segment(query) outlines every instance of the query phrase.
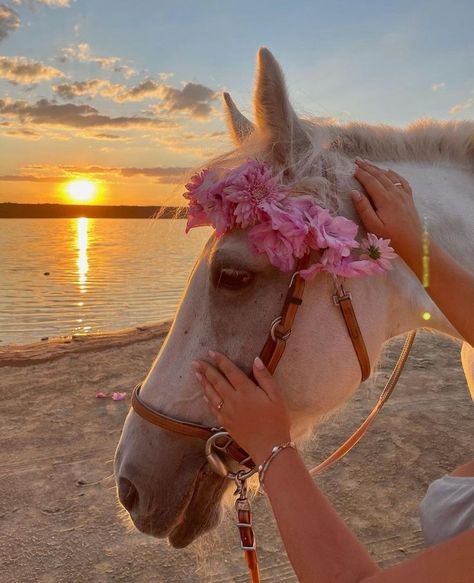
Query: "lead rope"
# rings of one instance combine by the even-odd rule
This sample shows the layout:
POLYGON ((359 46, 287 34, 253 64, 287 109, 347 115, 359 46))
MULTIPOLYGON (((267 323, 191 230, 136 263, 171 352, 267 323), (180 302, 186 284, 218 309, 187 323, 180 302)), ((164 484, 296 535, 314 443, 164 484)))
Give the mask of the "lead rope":
POLYGON ((251 578, 252 583, 260 583, 260 577, 256 547, 256 542, 252 524, 252 514, 250 502, 247 496, 246 477, 240 477, 247 472, 242 471, 237 473, 234 479, 236 483, 236 490, 233 494, 238 496, 235 503, 235 507, 237 512, 237 526, 239 530, 241 545, 251 578))

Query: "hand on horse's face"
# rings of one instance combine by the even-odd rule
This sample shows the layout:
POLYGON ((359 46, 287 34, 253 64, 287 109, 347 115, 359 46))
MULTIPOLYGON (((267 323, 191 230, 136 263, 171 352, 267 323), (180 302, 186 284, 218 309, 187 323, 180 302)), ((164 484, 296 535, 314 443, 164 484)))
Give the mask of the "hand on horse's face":
POLYGON ((224 427, 241 447, 250 454, 255 463, 259 465, 270 455, 272 447, 290 440, 290 421, 288 411, 280 388, 259 358, 254 360, 253 373, 259 385, 257 385, 238 367, 224 355, 216 352, 208 351, 215 365, 201 360, 192 362, 210 410, 215 416, 220 426, 224 427))

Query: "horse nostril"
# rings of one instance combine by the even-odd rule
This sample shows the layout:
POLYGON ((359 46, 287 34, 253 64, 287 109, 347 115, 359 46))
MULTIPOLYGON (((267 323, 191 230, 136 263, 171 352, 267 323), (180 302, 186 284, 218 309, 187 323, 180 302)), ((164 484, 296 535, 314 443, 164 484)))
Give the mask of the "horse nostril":
POLYGON ((131 512, 138 503, 139 498, 137 489, 135 487, 127 478, 119 478, 118 493, 120 501, 127 511, 131 512))

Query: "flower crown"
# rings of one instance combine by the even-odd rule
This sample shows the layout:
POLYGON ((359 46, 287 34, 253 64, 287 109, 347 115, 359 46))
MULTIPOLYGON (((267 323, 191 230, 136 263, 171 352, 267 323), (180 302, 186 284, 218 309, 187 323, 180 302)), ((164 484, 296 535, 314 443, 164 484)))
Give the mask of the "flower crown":
POLYGON ((353 277, 378 274, 393 268, 389 260, 397 257, 388 239, 381 239, 369 232, 359 245, 355 239, 358 229, 356 223, 342 216, 333 216, 328 209, 322 207, 309 195, 291 196, 289 188, 273 175, 270 167, 254 159, 250 159, 245 163, 221 176, 213 169, 205 169, 192 176, 183 195, 189 202, 187 217, 186 233, 192 228, 200 226, 211 226, 215 229, 217 238, 233 228, 249 228, 248 237, 253 253, 266 253, 272 265, 284 272, 294 271, 296 260, 313 249, 321 252, 319 256, 307 269, 299 271, 303 279, 312 279, 317 273, 324 272, 343 277, 353 277))

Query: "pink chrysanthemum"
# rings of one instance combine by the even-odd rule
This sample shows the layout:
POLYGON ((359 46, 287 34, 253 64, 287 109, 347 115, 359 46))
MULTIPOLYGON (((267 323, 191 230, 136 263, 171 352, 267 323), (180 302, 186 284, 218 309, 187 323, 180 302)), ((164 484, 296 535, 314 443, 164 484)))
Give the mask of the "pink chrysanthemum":
POLYGON ((273 176, 270 168, 257 160, 249 160, 247 163, 230 172, 226 179, 223 194, 228 201, 234 204, 233 212, 236 224, 243 228, 249 227, 265 220, 266 216, 265 212, 269 205, 284 200, 288 195, 288 189, 273 176))
POLYGON ((255 253, 266 253, 271 264, 275 267, 284 272, 292 271, 295 266, 295 258, 293 246, 290 240, 282 234, 279 230, 272 227, 271 223, 267 221, 256 225, 249 231, 249 240, 251 247, 255 253))
POLYGON ((233 207, 223 194, 223 184, 216 173, 212 170, 208 169, 204 169, 200 173, 196 173, 186 185, 186 192, 182 195, 190 201, 188 212, 188 219, 186 227, 186 233, 193 227, 209 225, 216 229, 216 235, 219 237, 228 229, 233 227, 235 222, 233 218, 233 207))

